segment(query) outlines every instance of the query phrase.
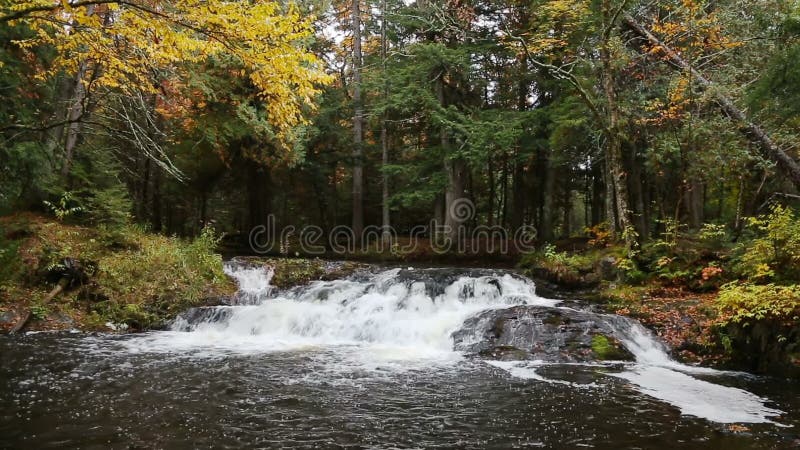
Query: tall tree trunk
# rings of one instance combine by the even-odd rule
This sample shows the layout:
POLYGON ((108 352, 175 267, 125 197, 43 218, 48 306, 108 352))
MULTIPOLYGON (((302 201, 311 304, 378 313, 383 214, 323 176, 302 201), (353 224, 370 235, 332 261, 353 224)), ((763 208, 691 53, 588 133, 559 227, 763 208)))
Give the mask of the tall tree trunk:
MULTIPOLYGON (((440 128, 440 144, 445 153, 444 167, 447 178, 447 186, 445 192, 444 215, 444 224, 446 228, 448 237, 453 240, 457 238, 459 230, 469 218, 459 213, 466 210, 457 208, 457 203, 466 197, 467 166, 462 157, 452 157, 448 156, 450 145, 447 127, 443 123, 440 128)), ((437 97, 441 106, 446 107, 446 99, 444 91, 444 83, 443 74, 439 74, 435 84, 437 97)))
POLYGON ((610 31, 613 26, 613 12, 609 0, 602 0, 602 13, 605 31, 601 40, 600 53, 602 72, 602 85, 606 101, 607 126, 606 159, 614 184, 617 209, 617 215, 626 247, 629 253, 637 249, 638 245, 631 217, 630 201, 627 186, 626 175, 622 153, 622 145, 620 125, 620 116, 616 95, 614 69, 612 61, 610 37, 610 31))
POLYGON ((68 124, 64 149, 64 161, 61 171, 62 178, 67 178, 71 170, 74 157, 74 151, 78 141, 81 129, 81 124, 80 120, 84 114, 86 106, 85 103, 87 95, 86 88, 84 81, 88 68, 88 61, 84 60, 79 65, 78 71, 75 77, 73 93, 71 103, 67 115, 68 124))
POLYGON ((488 206, 487 223, 490 228, 494 225, 494 207, 496 194, 495 179, 494 168, 492 163, 493 159, 491 157, 487 159, 488 171, 488 181, 489 187, 488 206))
POLYGON ((448 179, 448 185, 445 194, 445 224, 448 228, 450 238, 457 239, 459 229, 471 218, 463 213, 469 210, 458 208, 456 203, 466 198, 466 191, 467 169, 466 164, 463 159, 459 158, 445 159, 445 169, 448 179))
POLYGON ((357 236, 361 236, 364 227, 363 200, 363 150, 362 146, 363 124, 363 109, 361 95, 361 66, 362 62, 361 39, 360 0, 352 0, 352 7, 351 14, 353 38, 353 102, 354 106, 353 127, 354 139, 353 144, 352 199, 352 225, 353 233, 357 236))
POLYGON ((440 193, 435 196, 434 201, 434 225, 435 227, 431 234, 437 233, 438 235, 439 229, 437 228, 444 226, 445 222, 446 209, 445 204, 445 195, 440 193))
POLYGON ((639 236, 643 237, 647 236, 648 232, 644 212, 645 208, 644 203, 644 192, 643 194, 644 181, 642 171, 643 164, 639 162, 633 147, 629 153, 628 164, 630 175, 628 186, 632 201, 635 206, 636 214, 633 214, 635 229, 639 236))
POLYGON ((693 179, 688 182, 686 187, 683 192, 684 204, 687 214, 689 226, 690 228, 695 230, 700 228, 704 220, 704 188, 703 184, 696 180, 693 179))
POLYGON ((624 19, 625 23, 654 47, 660 49, 673 65, 690 73, 699 84, 713 95, 723 111, 731 118, 738 122, 740 131, 759 147, 766 156, 777 164, 778 168, 787 175, 796 188, 800 190, 800 165, 777 145, 761 127, 749 120, 743 111, 736 107, 733 101, 721 91, 715 88, 714 84, 701 73, 693 67, 675 51, 639 23, 632 16, 625 14, 624 19))
POLYGON ((504 152, 503 157, 503 162, 501 182, 501 190, 502 196, 501 211, 500 224, 504 229, 507 225, 508 215, 508 184, 509 174, 508 153, 504 152))
MULTIPOLYGON (((391 237, 390 228, 389 189, 389 176, 386 170, 389 163, 389 152, 387 122, 386 112, 384 110, 381 120, 381 135, 382 161, 383 172, 382 181, 382 234, 384 242, 388 242, 391 237)), ((386 0, 381 0, 381 60, 384 80, 383 89, 383 97, 385 102, 388 98, 388 89, 386 73, 387 44, 388 45, 386 30, 386 0)))
MULTIPOLYGON (((57 92, 55 101, 56 107, 51 119, 55 124, 66 120, 72 105, 72 94, 75 78, 61 76, 58 80, 57 92), (61 106, 65 106, 62 110, 61 106)), ((48 129, 43 136, 48 157, 51 163, 58 160, 60 156, 57 151, 63 146, 64 131, 67 126, 63 123, 59 125, 48 129)))
MULTIPOLYGON (((72 99, 67 115, 68 123, 66 132, 65 151, 64 163, 61 172, 62 178, 67 179, 71 171, 74 158, 75 148, 78 142, 80 136, 82 125, 81 120, 88 112, 88 93, 86 89, 86 78, 89 67, 89 60, 84 60, 79 63, 78 70, 76 74, 72 99)), ((100 64, 95 62, 93 69, 93 78, 97 78, 100 73, 100 64)), ((94 15, 95 9, 95 5, 88 5, 86 11, 86 15, 90 16, 94 15)), ((107 13, 102 19, 104 25, 107 25, 111 19, 111 14, 107 13)))
POLYGON ((519 161, 515 161, 514 164, 513 183, 512 188, 512 209, 511 222, 510 224, 513 232, 518 229, 524 224, 525 208, 525 191, 524 164, 519 161))
POLYGON ((151 167, 151 159, 145 155, 144 157, 141 182, 141 186, 138 211, 139 209, 138 219, 143 222, 148 216, 148 210, 149 190, 151 167))
POLYGON ((544 174, 544 182, 542 211, 541 216, 539 230, 539 234, 544 241, 552 241, 555 235, 554 222, 554 212, 555 206, 554 202, 556 181, 556 171, 552 164, 552 159, 549 155, 545 161, 544 174))
POLYGON ((562 176, 563 189, 562 206, 563 210, 562 229, 562 234, 564 238, 568 238, 570 236, 572 227, 571 217, 572 209, 572 190, 570 184, 570 176, 562 176))
POLYGON ((592 197, 591 206, 591 225, 599 225, 603 220, 604 202, 605 200, 603 188, 604 183, 602 166, 601 162, 596 159, 592 161, 591 172, 591 177, 592 181, 591 186, 592 197))
POLYGON ((607 157, 603 169, 605 185, 605 208, 606 219, 609 225, 609 231, 614 235, 616 235, 619 225, 616 211, 616 196, 615 192, 616 190, 614 186, 615 182, 610 169, 607 157))
POLYGON ((258 225, 267 225, 268 221, 268 217, 272 212, 272 200, 271 177, 268 169, 261 168, 250 161, 247 165, 247 194, 249 218, 248 222, 249 228, 248 232, 258 225))

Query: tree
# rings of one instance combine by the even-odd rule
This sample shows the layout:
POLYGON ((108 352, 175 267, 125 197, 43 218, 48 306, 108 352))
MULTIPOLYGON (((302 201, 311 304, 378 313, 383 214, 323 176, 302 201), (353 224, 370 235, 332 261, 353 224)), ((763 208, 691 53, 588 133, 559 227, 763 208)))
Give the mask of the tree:
MULTIPOLYGON (((86 121, 92 107, 91 94, 101 89, 109 89, 127 93, 143 92, 154 95, 162 94, 163 72, 179 79, 187 77, 187 68, 223 53, 234 59, 241 68, 240 72, 228 75, 248 77, 267 107, 269 122, 279 143, 289 145, 293 128, 304 122, 304 108, 311 107, 319 86, 329 81, 318 59, 303 46, 313 31, 311 19, 304 17, 297 8, 267 1, 237 2, 182 0, 145 1, 141 0, 56 2, 31 0, 4 7, 0 23, 21 23, 31 28, 35 35, 15 42, 20 48, 28 50, 44 47, 55 48, 56 56, 38 75, 42 80, 66 74, 75 81, 64 122, 67 126, 64 171, 68 173, 82 122, 86 121)), ((21 129, 31 124, 14 124, 21 129)))
POLYGON ((353 107, 354 111, 353 118, 353 145, 352 204, 352 228, 355 236, 360 237, 363 231, 364 224, 363 203, 363 150, 362 146, 363 134, 363 110, 361 94, 361 68, 362 62, 361 39, 361 21, 360 0, 351 0, 352 39, 353 43, 352 57, 353 61, 353 107))

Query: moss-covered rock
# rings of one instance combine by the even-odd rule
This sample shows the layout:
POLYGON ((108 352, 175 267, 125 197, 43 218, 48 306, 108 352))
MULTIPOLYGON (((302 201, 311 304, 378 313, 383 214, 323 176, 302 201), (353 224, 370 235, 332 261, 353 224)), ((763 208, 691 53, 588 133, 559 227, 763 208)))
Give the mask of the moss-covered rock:
POLYGON ((621 360, 630 359, 630 352, 615 338, 600 334, 597 334, 592 337, 591 344, 592 351, 593 351, 596 358, 600 360, 621 360))
POLYGON ((634 360, 633 356, 614 336, 618 329, 595 312, 545 306, 519 305, 510 308, 485 311, 466 320, 461 328, 453 334, 455 349, 487 358, 498 359, 533 360, 560 363, 591 362, 601 360, 634 360))

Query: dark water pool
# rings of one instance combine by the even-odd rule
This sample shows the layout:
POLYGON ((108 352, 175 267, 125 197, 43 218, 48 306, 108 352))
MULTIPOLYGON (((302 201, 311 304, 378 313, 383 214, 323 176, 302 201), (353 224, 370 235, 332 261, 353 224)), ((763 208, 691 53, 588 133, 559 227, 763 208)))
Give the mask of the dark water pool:
POLYGON ((506 448, 715 448, 719 449, 792 448, 800 445, 800 388, 796 384, 768 378, 727 377, 714 382, 743 388, 771 400, 770 406, 788 412, 777 420, 790 428, 766 424, 746 425, 746 429, 682 415, 678 409, 634 390, 624 380, 604 374, 614 368, 575 366, 550 366, 540 372, 549 378, 571 381, 571 385, 515 377, 482 361, 462 360, 441 364, 426 362, 390 366, 353 364, 336 349, 314 349, 246 355, 218 355, 211 357, 189 357, 179 354, 132 353, 122 345, 141 336, 90 336, 79 334, 39 334, 0 338, 0 448, 506 448))

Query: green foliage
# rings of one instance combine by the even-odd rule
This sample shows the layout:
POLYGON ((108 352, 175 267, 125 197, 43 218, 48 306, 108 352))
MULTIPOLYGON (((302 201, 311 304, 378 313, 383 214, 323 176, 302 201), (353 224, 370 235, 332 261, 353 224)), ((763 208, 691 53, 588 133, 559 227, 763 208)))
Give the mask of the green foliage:
POLYGON ((698 234, 699 240, 711 250, 720 250, 725 248, 730 241, 730 231, 727 226, 720 224, 704 223, 698 234))
POLYGON ((52 189, 54 178, 47 155, 42 146, 36 142, 25 141, 9 145, 0 144, 0 214, 6 214, 16 209, 39 205, 45 192, 52 189))
POLYGON ((639 269, 637 264, 630 258, 620 258, 616 260, 615 266, 623 273, 625 280, 626 281, 634 285, 642 283, 646 278, 647 275, 639 269))
POLYGON ((758 285, 750 283, 741 283, 735 282, 724 285, 720 291, 717 303, 720 312, 723 318, 721 322, 745 323, 763 320, 773 320, 784 323, 795 324, 800 320, 800 285, 779 286, 774 284, 758 285))
POLYGON ((792 209, 777 205, 772 207, 771 212, 767 215, 749 219, 749 225, 751 235, 743 240, 736 249, 736 270, 743 277, 758 282, 776 281, 781 282, 796 281, 800 280, 800 220, 792 209))
POLYGON ((130 213, 132 209, 132 203, 125 187, 120 184, 114 184, 108 187, 94 191, 86 200, 86 212, 91 223, 112 228, 118 228, 130 223, 132 217, 130 213))
POLYGON ((19 258, 18 252, 20 245, 20 241, 16 240, 9 240, 4 237, 4 230, 0 227, 0 289, 8 283, 13 281, 18 277, 22 270, 22 264, 19 258))
POLYGON ((39 320, 43 320, 49 315, 50 311, 47 305, 41 304, 35 304, 31 306, 31 314, 34 319, 39 320))
POLYGON ((538 271, 552 280, 567 285, 577 285, 584 284, 585 280, 585 275, 593 271, 594 258, 590 255, 576 254, 571 255, 566 252, 560 252, 551 244, 546 244, 537 252, 523 255, 518 266, 525 268, 534 272, 538 271))
POLYGON ((68 217, 77 214, 85 209, 77 203, 74 195, 72 192, 66 191, 54 203, 46 200, 43 202, 58 220, 63 220, 68 217))
POLYGON ((99 272, 97 278, 98 290, 92 295, 106 299, 94 304, 94 310, 113 323, 125 323, 136 328, 146 328, 157 324, 185 309, 230 288, 231 284, 222 270, 222 258, 214 252, 219 239, 211 228, 204 229, 200 236, 189 242, 184 242, 179 239, 147 234, 130 227, 125 234, 134 244, 133 248, 107 254, 98 260, 99 272))
MULTIPOLYGON (((77 286, 72 286, 58 297, 60 310, 87 311, 75 318, 88 328, 102 328, 106 322, 122 324, 138 329, 159 325, 189 307, 198 305, 207 299, 233 294, 234 284, 223 272, 222 257, 215 252, 220 239, 211 228, 205 228, 197 238, 189 240, 150 234, 138 226, 88 228, 45 219, 41 216, 3 217, 0 236, 11 235, 19 237, 11 241, 0 239, 0 286, 22 301, 44 297, 51 287, 47 282, 48 272, 60 269, 66 257, 72 259, 87 278, 77 286), (24 262, 18 252, 20 248, 25 248, 24 262)), ((31 306, 35 314, 46 315, 49 306, 32 301, 31 306)))

